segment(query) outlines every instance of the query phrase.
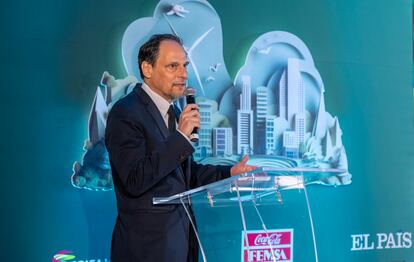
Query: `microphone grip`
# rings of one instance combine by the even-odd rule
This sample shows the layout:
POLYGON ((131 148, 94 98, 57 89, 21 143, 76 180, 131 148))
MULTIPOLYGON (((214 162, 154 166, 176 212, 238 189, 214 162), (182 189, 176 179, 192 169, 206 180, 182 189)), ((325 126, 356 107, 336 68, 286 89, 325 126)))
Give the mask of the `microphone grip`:
MULTIPOLYGON (((196 127, 195 127, 192 132, 190 136, 190 141, 194 142, 198 142, 199 138, 198 132, 198 128, 196 127)), ((186 96, 186 100, 187 104, 195 104, 195 96, 193 94, 189 94, 186 96)))

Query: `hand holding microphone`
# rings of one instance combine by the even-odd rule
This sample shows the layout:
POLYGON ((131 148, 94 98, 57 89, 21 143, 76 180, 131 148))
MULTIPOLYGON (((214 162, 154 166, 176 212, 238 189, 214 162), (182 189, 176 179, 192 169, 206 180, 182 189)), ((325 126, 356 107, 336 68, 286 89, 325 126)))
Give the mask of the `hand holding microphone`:
POLYGON ((192 88, 187 88, 185 92, 187 105, 184 109, 180 116, 180 119, 178 125, 178 129, 188 137, 191 141, 195 142, 199 140, 198 132, 198 128, 200 128, 200 115, 197 104, 195 104, 195 90, 192 88))

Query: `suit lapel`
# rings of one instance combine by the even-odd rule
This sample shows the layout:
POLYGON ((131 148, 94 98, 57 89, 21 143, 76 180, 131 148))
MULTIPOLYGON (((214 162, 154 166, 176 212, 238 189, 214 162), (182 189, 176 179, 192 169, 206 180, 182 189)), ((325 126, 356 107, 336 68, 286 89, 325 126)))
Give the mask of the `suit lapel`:
POLYGON ((161 132, 164 138, 166 138, 169 134, 169 132, 161 115, 158 109, 154 103, 145 91, 141 88, 141 84, 137 84, 134 89, 134 92, 136 92, 138 96, 145 105, 148 112, 152 117, 157 126, 161 132))
MULTIPOLYGON (((154 120, 154 121, 161 132, 163 136, 163 138, 167 138, 169 136, 169 132, 167 126, 166 126, 162 116, 155 104, 145 91, 141 88, 141 84, 137 84, 134 88, 134 92, 138 95, 139 99, 146 105, 146 108, 148 112, 154 120)), ((187 180, 183 170, 180 165, 175 169, 175 171, 184 184, 188 185, 190 184, 185 181, 187 180)))

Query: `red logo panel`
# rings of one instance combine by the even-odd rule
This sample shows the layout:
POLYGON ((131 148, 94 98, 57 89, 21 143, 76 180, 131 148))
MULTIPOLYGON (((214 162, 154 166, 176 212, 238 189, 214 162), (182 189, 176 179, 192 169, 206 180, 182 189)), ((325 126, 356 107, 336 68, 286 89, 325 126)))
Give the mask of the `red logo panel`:
POLYGON ((293 262, 293 229, 279 229, 277 230, 267 230, 267 233, 263 230, 259 231, 247 231, 248 246, 245 237, 244 231, 242 231, 242 252, 243 262, 272 262, 276 261, 281 262, 293 262))

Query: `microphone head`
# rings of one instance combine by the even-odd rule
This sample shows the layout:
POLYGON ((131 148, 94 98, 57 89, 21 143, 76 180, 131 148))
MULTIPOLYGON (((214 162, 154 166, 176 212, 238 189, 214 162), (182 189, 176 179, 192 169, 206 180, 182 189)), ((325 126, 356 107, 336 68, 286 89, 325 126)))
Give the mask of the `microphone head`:
POLYGON ((195 96, 196 92, 196 91, 195 89, 191 87, 187 87, 184 92, 184 95, 187 96, 195 96))

